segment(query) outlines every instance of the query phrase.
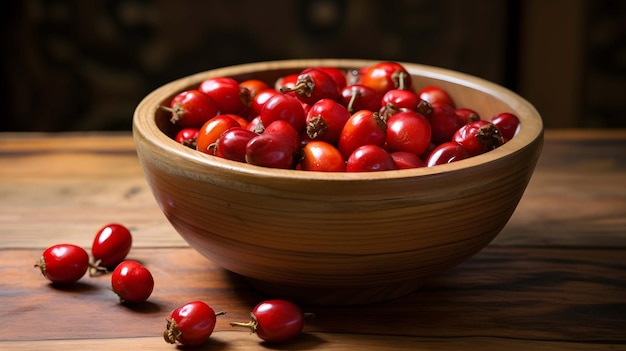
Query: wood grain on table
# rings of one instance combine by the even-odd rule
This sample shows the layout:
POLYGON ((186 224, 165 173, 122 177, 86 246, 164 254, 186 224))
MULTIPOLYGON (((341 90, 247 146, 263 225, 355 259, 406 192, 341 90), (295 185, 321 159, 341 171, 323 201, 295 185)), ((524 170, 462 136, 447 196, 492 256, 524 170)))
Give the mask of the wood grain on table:
POLYGON ((530 350, 626 350, 626 131, 547 131, 543 152, 534 175, 516 211, 506 228, 488 247, 467 262, 447 272, 427 279, 420 291, 396 300, 364 306, 342 307, 303 306, 317 316, 307 321, 304 334, 293 342, 282 346, 266 345, 247 331, 230 328, 229 321, 248 321, 250 308, 267 297, 254 292, 240 277, 222 270, 195 252, 174 232, 157 206, 144 179, 130 133, 47 134, 25 133, 0 134, 0 289, 1 307, 0 350, 109 349, 147 350, 176 348, 161 340, 167 314, 178 305, 194 299, 204 300, 227 314, 218 318, 216 330, 208 343, 198 349, 215 350, 258 350, 277 349, 324 350, 530 350), (135 241, 129 257, 147 264, 155 277, 155 290, 148 303, 133 308, 121 305, 109 288, 109 276, 86 277, 73 287, 60 289, 49 284, 33 266, 44 248, 60 242, 71 242, 89 249, 97 229, 110 222, 120 222, 131 228, 135 241))

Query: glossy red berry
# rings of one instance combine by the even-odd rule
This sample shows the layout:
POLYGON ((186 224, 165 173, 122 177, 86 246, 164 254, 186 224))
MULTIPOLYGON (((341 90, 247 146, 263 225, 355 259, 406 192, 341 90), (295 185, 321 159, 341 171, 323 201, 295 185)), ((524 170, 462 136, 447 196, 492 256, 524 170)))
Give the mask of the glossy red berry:
POLYGON ((197 140, 199 129, 197 128, 184 128, 177 132, 175 139, 178 143, 196 150, 197 140))
POLYGON ((250 108, 250 112, 248 118, 250 120, 259 116, 263 107, 268 100, 273 96, 283 94, 278 91, 274 89, 266 89, 257 93, 252 99, 250 108))
POLYGON ((248 142, 253 138, 259 135, 253 131, 239 127, 233 127, 222 133, 218 139, 215 148, 215 156, 239 162, 245 162, 246 147, 248 142))
POLYGON ((417 111, 417 107, 421 100, 418 97, 412 90, 393 89, 386 92, 383 96, 381 100, 381 107, 390 104, 400 109, 405 109, 413 111, 417 111))
POLYGON ((454 162, 468 158, 471 156, 462 146, 455 142, 451 141, 440 144, 434 148, 429 155, 426 160, 426 166, 430 167, 443 164, 454 162))
MULTIPOLYGON (((274 84, 274 89, 277 91, 288 90, 292 88, 297 84, 298 78, 300 74, 298 73, 292 73, 294 74, 289 74, 278 79, 276 81, 274 84)), ((291 95, 294 92, 290 92, 291 95)))
POLYGON ((394 62, 380 62, 368 67, 361 76, 361 84, 365 85, 375 90, 380 94, 384 94, 390 90, 395 89, 412 90, 412 79, 409 73, 401 64, 394 62))
POLYGON ((201 152, 213 155, 215 154, 215 149, 216 143, 221 134, 227 130, 234 127, 240 127, 241 125, 235 120, 227 115, 219 115, 207 121, 200 129, 197 140, 197 150, 201 152))
POLYGON ((211 97, 198 90, 193 89, 181 92, 172 98, 169 107, 160 106, 171 113, 170 121, 182 128, 199 128, 207 121, 217 115, 218 111, 217 105, 211 97))
POLYGON ((345 106, 351 114, 361 110, 377 111, 380 107, 381 94, 372 88, 361 84, 355 84, 344 87, 341 91, 339 100, 343 106, 345 106))
POLYGON ((346 170, 346 164, 342 154, 340 153, 338 149, 331 144, 323 141, 314 141, 309 142, 303 147, 302 152, 301 169, 305 171, 332 172, 342 172, 346 170))
POLYGON ((340 93, 340 89, 334 79, 328 73, 316 68, 309 68, 302 71, 299 75, 295 86, 288 88, 282 88, 281 92, 286 93, 293 92, 298 99, 304 103, 311 105, 322 99, 326 99, 337 100, 340 93))
POLYGON ((262 302, 256 306, 251 312, 251 321, 246 323, 236 322, 232 322, 230 326, 247 327, 260 338, 268 342, 275 343, 279 343, 289 341, 298 336, 302 331, 304 327, 304 314, 298 306, 291 302, 284 300, 275 299, 262 302))
POLYGON ((378 171, 393 170, 397 169, 396 163, 391 155, 384 149, 376 145, 367 144, 369 145, 359 146, 349 157, 346 164, 346 172, 365 172, 378 171))
POLYGON ((264 128, 263 134, 276 134, 277 137, 287 140, 295 151, 297 149, 300 147, 300 136, 295 128, 289 123, 283 120, 278 120, 271 123, 264 128))
POLYGON ((102 267, 106 269, 111 269, 124 260, 130 251, 132 244, 132 236, 130 231, 123 225, 114 223, 103 226, 97 233, 94 239, 91 249, 93 261, 95 266, 102 267))
POLYGON ((259 166, 273 168, 288 169, 292 168, 294 163, 294 155, 295 151, 292 140, 288 137, 282 134, 276 133, 264 133, 251 139, 246 146, 246 154, 245 159, 247 163, 259 166))
POLYGON ((460 118, 455 112, 454 108, 446 104, 436 104, 431 106, 433 109, 429 119, 431 125, 432 137, 432 142, 437 145, 445 142, 452 141, 452 138, 455 132, 464 124, 460 118))
POLYGON ((491 122, 483 120, 478 120, 462 126, 453 136, 453 140, 462 146, 472 157, 494 149, 500 146, 505 142, 498 128, 491 122))
POLYGON ((213 332, 216 324, 216 316, 222 313, 216 314, 212 307, 202 301, 191 301, 173 310, 167 318, 167 324, 164 333, 164 338, 166 342, 172 344, 179 343, 186 346, 197 346, 206 342, 213 332))
POLYGON ((239 86, 248 90, 251 99, 255 97, 258 93, 264 90, 271 89, 273 88, 270 86, 265 82, 258 79, 249 79, 239 83, 239 86))
POLYGON ((378 113, 366 110, 361 110, 351 115, 341 131, 337 144, 337 147, 346 160, 358 147, 370 144, 380 146, 384 145, 386 138, 386 123, 380 117, 378 113))
POLYGON ((319 66, 321 67, 315 67, 318 69, 328 74, 334 80, 337 87, 340 90, 346 86, 347 84, 347 80, 346 75, 342 70, 335 67, 319 66))
POLYGON ((387 122, 386 147, 390 152, 401 151, 406 151, 418 155, 423 153, 429 145, 431 138, 431 127, 429 121, 419 113, 411 111, 403 111, 392 115, 387 122))
POLYGON ((456 108, 455 104, 452 98, 447 91, 438 86, 433 85, 427 86, 421 89, 416 93, 419 98, 428 102, 432 105, 447 105, 453 108, 456 108))
POLYGON ((396 165, 398 169, 405 169, 425 167, 425 164, 420 157, 410 152, 402 151, 391 152, 390 154, 396 165))
POLYGON ((260 134, 263 132, 264 128, 262 121, 260 117, 261 116, 258 116, 254 118, 250 120, 250 121, 245 129, 252 131, 258 134, 260 134))
POLYGON ((245 128, 246 128, 249 123, 249 120, 239 115, 233 114, 220 114, 220 116, 227 117, 228 117, 234 120, 238 123, 240 127, 245 128))
POLYGON ((307 114, 306 121, 306 130, 308 137, 312 140, 319 140, 334 144, 336 143, 343 128, 346 122, 351 116, 347 109, 342 105, 334 100, 328 99, 322 99, 312 105, 307 114))
POLYGON ((283 120, 289 123, 299 132, 305 129, 306 120, 306 115, 302 104, 296 97, 286 94, 279 94, 270 97, 263 106, 260 115, 263 125, 266 126, 277 120, 283 120))
POLYGON ((516 135, 520 128, 520 123, 519 118, 515 115, 511 113, 504 112, 498 114, 491 117, 490 120, 498 129, 506 140, 510 140, 516 135))
POLYGON ((474 109, 466 108, 456 108, 455 111, 456 115, 459 117, 461 124, 465 124, 476 121, 481 119, 479 113, 473 110, 474 109))
POLYGON ((147 300, 152 293, 154 286, 154 280, 152 275, 149 270, 138 262, 131 260, 127 260, 118 264, 111 275, 111 288, 118 296, 121 303, 139 303, 147 300))
POLYGON ((235 114, 241 116, 247 116, 251 101, 250 91, 246 88, 239 85, 238 81, 232 78, 226 77, 208 78, 202 82, 198 89, 212 98, 217 105, 219 114, 235 114))
POLYGON ((83 248, 72 244, 56 244, 44 250, 38 262, 35 266, 39 268, 44 276, 53 283, 69 283, 76 282, 85 275, 89 267, 89 256, 83 248))

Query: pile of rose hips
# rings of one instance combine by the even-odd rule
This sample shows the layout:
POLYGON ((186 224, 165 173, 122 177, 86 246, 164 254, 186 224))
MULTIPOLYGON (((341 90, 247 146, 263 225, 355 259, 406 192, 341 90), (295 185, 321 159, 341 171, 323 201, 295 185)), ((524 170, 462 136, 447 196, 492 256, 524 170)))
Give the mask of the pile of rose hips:
POLYGON ((120 224, 114 223, 103 226, 96 234, 91 249, 91 260, 86 250, 77 245, 64 243, 54 245, 44 250, 36 266, 47 279, 56 284, 70 284, 79 280, 89 271, 90 276, 111 272, 111 290, 116 293, 122 303, 136 303, 146 301, 153 291, 154 283, 153 276, 147 268, 135 260, 125 260, 131 248, 132 242, 132 235, 126 227, 120 224))
MULTIPOLYGON (((126 227, 120 224, 113 223, 104 226, 96 234, 91 249, 91 259, 85 249, 77 245, 64 243, 54 245, 44 250, 35 267, 39 268, 44 276, 54 284, 65 285, 77 282, 89 271, 90 276, 105 274, 111 272, 111 290, 117 294, 121 304, 135 304, 145 302, 153 292, 154 280, 150 271, 137 261, 126 259, 132 244, 132 235, 126 227)), ((306 314, 296 305, 289 301, 276 299, 261 302, 251 312, 251 320, 247 322, 231 322, 231 326, 246 327, 264 341, 274 343, 287 342, 302 333, 306 314)), ((163 334, 165 341, 172 344, 176 343, 189 346, 199 345, 205 342, 213 332, 216 324, 216 317, 225 312, 216 312, 206 303, 198 300, 189 302, 173 310, 168 316, 166 328, 163 334)))
POLYGON ((437 86, 414 87, 410 73, 400 64, 395 62, 379 62, 371 66, 346 72, 334 67, 311 67, 268 83, 253 78, 241 82, 229 77, 208 78, 197 87, 181 92, 172 98, 170 106, 160 106, 171 113, 170 121, 178 127, 174 140, 206 154, 265 167, 333 172, 357 172, 402 169, 439 165, 460 160, 495 149, 514 137, 520 126, 518 117, 506 111, 484 120, 471 108, 457 106, 447 91, 437 86))

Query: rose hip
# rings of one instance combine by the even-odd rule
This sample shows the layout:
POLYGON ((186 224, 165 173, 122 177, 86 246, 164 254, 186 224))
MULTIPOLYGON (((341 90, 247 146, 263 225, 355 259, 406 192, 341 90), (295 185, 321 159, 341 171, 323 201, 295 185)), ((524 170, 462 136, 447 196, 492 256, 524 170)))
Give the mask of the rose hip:
POLYGON ((113 268, 118 264, 124 260, 130 251, 132 243, 132 236, 130 231, 123 225, 114 223, 103 226, 97 233, 92 244, 91 250, 95 268, 107 270, 113 268))
POLYGON ((325 141, 332 144, 336 144, 344 125, 351 115, 345 107, 336 101, 329 99, 322 99, 312 105, 307 114, 306 121, 306 130, 308 137, 312 140, 318 140, 325 141))
POLYGON ((39 268, 44 276, 53 283, 69 283, 76 282, 85 275, 89 267, 89 257, 86 251, 81 247, 71 244, 56 244, 44 250, 38 262, 35 266, 39 268))
POLYGON ((505 142, 497 127, 491 122, 483 120, 478 120, 462 126, 453 136, 453 140, 462 146, 471 156, 475 156, 496 148, 500 146, 505 142))

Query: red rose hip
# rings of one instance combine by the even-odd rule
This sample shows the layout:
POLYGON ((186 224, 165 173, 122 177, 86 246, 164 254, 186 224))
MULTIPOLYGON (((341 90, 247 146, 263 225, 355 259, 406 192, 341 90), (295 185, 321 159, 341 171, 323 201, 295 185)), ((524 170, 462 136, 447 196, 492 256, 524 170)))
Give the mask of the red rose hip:
POLYGON ((89 257, 86 251, 81 247, 71 244, 58 244, 45 249, 35 267, 40 268, 42 274, 49 280, 54 283, 69 283, 76 282, 85 275, 89 267, 89 257))

